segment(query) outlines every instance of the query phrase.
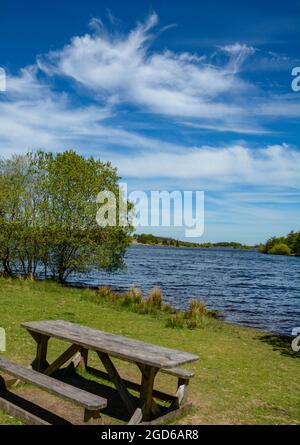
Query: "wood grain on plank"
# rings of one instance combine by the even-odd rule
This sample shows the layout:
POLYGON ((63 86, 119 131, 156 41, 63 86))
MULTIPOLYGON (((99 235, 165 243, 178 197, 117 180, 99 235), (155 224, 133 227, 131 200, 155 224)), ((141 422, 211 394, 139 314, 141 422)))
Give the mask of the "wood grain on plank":
POLYGON ((43 371, 44 374, 50 376, 64 364, 70 359, 79 351, 80 347, 77 345, 72 345, 63 353, 48 367, 43 371))
POLYGON ((47 321, 28 322, 20 324, 25 328, 30 331, 53 337, 79 345, 85 348, 106 353, 112 356, 130 361, 137 362, 158 368, 172 368, 198 360, 198 356, 188 353, 155 345, 132 339, 122 336, 109 333, 61 320, 45 320, 47 321))
POLYGON ((98 410, 107 407, 107 400, 103 398, 90 393, 70 385, 31 369, 18 365, 3 357, 0 357, 0 370, 1 370, 18 378, 27 383, 31 383, 48 392, 61 397, 87 409, 92 410, 98 410))

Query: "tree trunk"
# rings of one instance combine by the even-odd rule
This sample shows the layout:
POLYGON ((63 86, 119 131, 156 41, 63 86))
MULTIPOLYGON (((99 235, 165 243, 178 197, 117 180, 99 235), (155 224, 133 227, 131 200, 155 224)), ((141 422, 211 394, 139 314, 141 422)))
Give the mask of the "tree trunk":
POLYGON ((9 263, 7 259, 5 259, 2 261, 3 269, 3 276, 8 277, 12 276, 12 271, 9 265, 9 263))
POLYGON ((58 280, 60 283, 64 283, 65 279, 65 271, 64 269, 60 269, 58 275, 58 280))

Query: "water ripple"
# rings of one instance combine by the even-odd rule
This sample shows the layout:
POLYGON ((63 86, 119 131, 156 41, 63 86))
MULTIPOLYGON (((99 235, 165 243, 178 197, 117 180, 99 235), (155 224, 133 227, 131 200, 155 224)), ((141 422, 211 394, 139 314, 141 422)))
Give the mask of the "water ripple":
POLYGON ((127 271, 123 271, 110 275, 97 270, 84 275, 74 275, 70 281, 84 283, 90 285, 110 285, 123 291, 134 285, 138 286, 146 293, 154 286, 160 285, 163 289, 166 303, 170 303, 177 308, 186 308, 191 298, 200 298, 205 301, 208 307, 221 310, 228 321, 256 327, 265 330, 279 333, 290 334, 293 327, 300 326, 300 285, 299 274, 300 258, 294 257, 283 257, 271 255, 262 255, 255 251, 245 251, 216 249, 212 250, 202 249, 135 246, 129 249, 126 255, 127 271))

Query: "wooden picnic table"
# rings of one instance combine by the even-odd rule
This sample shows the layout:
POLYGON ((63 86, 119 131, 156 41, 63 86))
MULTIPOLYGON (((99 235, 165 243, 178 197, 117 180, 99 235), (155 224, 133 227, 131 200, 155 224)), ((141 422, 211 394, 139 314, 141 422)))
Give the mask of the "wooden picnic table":
MULTIPOLYGON (((198 356, 192 354, 147 343, 122 336, 109 333, 61 320, 45 320, 41 321, 20 323, 22 327, 26 328, 37 344, 37 351, 33 366, 35 370, 50 376, 75 355, 80 353, 80 365, 82 369, 93 370, 87 364, 89 350, 95 351, 107 372, 109 378, 114 384, 131 418, 130 423, 138 423, 143 420, 150 420, 152 415, 158 416, 160 410, 153 398, 154 392, 154 381, 158 371, 168 372, 169 368, 171 375, 173 369, 181 365, 198 360, 198 356), (140 402, 138 406, 128 390, 127 382, 122 379, 110 357, 112 357, 135 363, 141 373, 141 384, 138 389, 140 393, 140 402), (47 354, 48 342, 50 338, 59 339, 72 344, 51 365, 47 361, 47 354)), ((164 393, 156 391, 155 395, 160 395, 164 396, 164 393)))

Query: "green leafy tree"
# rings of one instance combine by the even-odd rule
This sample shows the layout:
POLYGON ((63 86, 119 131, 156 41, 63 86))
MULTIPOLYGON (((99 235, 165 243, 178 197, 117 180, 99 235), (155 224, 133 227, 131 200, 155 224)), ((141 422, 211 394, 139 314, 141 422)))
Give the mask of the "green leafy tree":
MULTIPOLYGON (((113 192, 116 197, 116 203, 119 202, 118 176, 115 168, 109 163, 103 163, 92 158, 87 159, 70 150, 54 157, 50 156, 42 166, 47 170, 47 178, 44 184, 44 192, 47 197, 45 203, 46 225, 48 229, 47 234, 49 249, 45 261, 49 266, 54 277, 63 282, 74 271, 84 272, 93 268, 102 268, 108 271, 114 271, 124 265, 123 259, 126 249, 131 242, 130 235, 133 229, 129 226, 99 227, 96 220, 97 211, 99 206, 96 201, 98 193, 105 190, 113 192)), ((119 216, 119 207, 117 213, 117 221, 119 216)))
POLYGON ((296 241, 299 234, 299 232, 297 232, 291 231, 287 236, 285 239, 286 244, 289 246, 292 251, 294 251, 296 241))
POLYGON ((1 161, 0 166, 0 255, 2 268, 2 272, 6 275, 12 275, 15 268, 15 264, 18 260, 21 247, 18 241, 21 237, 21 232, 23 229, 23 218, 25 214, 25 185, 28 166, 28 156, 14 156, 10 159, 5 161, 1 161))
MULTIPOLYGON (((42 152, 14 158, 0 163, 0 258, 3 273, 10 275, 20 272, 27 277, 36 277, 43 267, 46 276, 50 273, 53 278, 63 283, 72 272, 89 270, 93 268, 102 268, 108 271, 114 271, 124 265, 123 256, 130 242, 131 226, 98 227, 96 216, 99 205, 95 200, 99 192, 105 190, 113 192, 116 197, 116 204, 120 202, 117 171, 108 163, 103 163, 92 158, 87 159, 71 151, 55 155, 42 152)), ((117 207, 117 221, 121 210, 117 207)), ((130 203, 125 203, 130 211, 131 207, 130 203)))

